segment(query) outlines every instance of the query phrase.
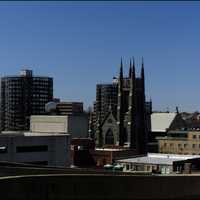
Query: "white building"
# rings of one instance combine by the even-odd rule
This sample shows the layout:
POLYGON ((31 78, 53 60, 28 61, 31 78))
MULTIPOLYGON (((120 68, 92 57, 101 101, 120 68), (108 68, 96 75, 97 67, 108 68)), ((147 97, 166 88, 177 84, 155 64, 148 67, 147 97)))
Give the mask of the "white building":
POLYGON ((64 116, 40 115, 34 115, 36 116, 31 116, 30 128, 31 132, 44 133, 66 133, 71 135, 71 138, 83 138, 87 137, 88 133, 88 120, 86 116, 84 115, 72 115, 64 116))
POLYGON ((19 132, 14 132, 10 131, 8 132, 2 132, 0 135, 0 161, 16 162, 42 165, 66 167, 70 165, 70 138, 68 134, 44 133, 19 132))
POLYGON ((52 166, 60 166, 62 167, 70 165, 70 148, 71 138, 83 138, 87 137, 88 129, 88 124, 87 117, 82 115, 56 116, 39 115, 37 116, 31 116, 30 125, 30 132, 12 132, 14 131, 2 132, 0 135, 0 161, 18 162, 23 163, 38 164, 52 166))
MULTIPOLYGON (((150 172, 155 171, 160 172, 163 174, 168 174, 173 172, 173 163, 177 161, 185 161, 191 159, 200 159, 200 156, 192 155, 186 155, 170 154, 150 153, 149 153, 145 156, 136 156, 131 158, 118 160, 115 162, 123 167, 123 171, 129 172, 140 171, 150 172)), ((177 171, 181 171, 183 169, 176 169, 177 171)))

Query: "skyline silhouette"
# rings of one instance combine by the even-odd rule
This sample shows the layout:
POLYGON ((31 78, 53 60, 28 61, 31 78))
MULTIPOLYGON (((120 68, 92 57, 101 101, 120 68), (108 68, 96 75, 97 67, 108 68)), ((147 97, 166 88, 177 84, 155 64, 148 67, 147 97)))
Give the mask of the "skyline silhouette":
POLYGON ((66 101, 83 101, 86 108, 92 105, 96 94, 96 84, 112 82, 112 77, 118 76, 119 72, 121 56, 123 58, 125 74, 128 74, 129 62, 129 58, 135 57, 136 67, 136 71, 139 72, 141 65, 141 58, 144 57, 144 61, 146 85, 146 100, 152 98, 153 106, 153 110, 170 111, 174 111, 177 105, 180 111, 188 111, 193 112, 200 109, 200 95, 198 92, 200 88, 200 81, 199 77, 200 71, 200 60, 198 59, 200 50, 200 20, 200 2, 27 2, 1 2, 0 7, 0 76, 15 75, 19 73, 20 69, 25 68, 32 69, 35 75, 44 75, 54 77, 54 96, 66 101))

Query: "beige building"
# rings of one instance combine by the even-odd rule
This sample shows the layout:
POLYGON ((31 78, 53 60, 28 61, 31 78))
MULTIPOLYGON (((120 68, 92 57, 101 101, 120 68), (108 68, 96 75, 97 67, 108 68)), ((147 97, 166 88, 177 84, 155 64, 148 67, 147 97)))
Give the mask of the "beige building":
POLYGON ((196 155, 200 155, 200 131, 169 131, 165 137, 157 137, 158 142, 159 146, 159 153, 171 153, 175 154, 196 155))
POLYGON ((31 132, 44 133, 49 133, 47 132, 54 133, 59 133, 70 134, 71 136, 71 138, 83 138, 87 137, 88 131, 88 121, 86 116, 84 115, 74 115, 62 116, 54 115, 56 116, 50 115, 32 115, 31 118, 30 128, 31 132))
POLYGON ((167 132, 171 130, 179 130, 182 128, 186 127, 185 123, 180 114, 176 113, 162 112, 158 113, 156 112, 151 114, 151 130, 149 134, 149 152, 159 152, 158 146, 158 142, 156 139, 156 137, 162 137, 167 136, 167 132))

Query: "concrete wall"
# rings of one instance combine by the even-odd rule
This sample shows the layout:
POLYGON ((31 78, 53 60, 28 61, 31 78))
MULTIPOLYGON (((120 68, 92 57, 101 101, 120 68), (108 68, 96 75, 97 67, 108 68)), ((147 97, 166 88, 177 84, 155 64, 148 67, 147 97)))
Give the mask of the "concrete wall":
POLYGON ((82 137, 82 138, 87 137, 88 133, 88 119, 86 115, 78 115, 58 116, 49 116, 43 115, 45 116, 31 116, 31 121, 30 128, 32 132, 49 133, 64 133, 71 134, 72 139, 73 138, 82 137))
POLYGON ((142 175, 134 176, 123 176, 101 175, 65 175, 46 175, 21 177, 5 178, 0 179, 1 197, 3 199, 17 199, 24 200, 41 199, 62 200, 66 199, 71 200, 85 199, 90 200, 109 200, 114 199, 116 200, 121 199, 125 200, 142 199, 200 199, 200 176, 140 176, 142 175))
POLYGON ((31 116, 30 125, 30 131, 33 132, 50 133, 67 133, 68 131, 68 116, 47 116, 43 115, 45 116, 31 116))
POLYGON ((0 161, 19 162, 27 163, 38 162, 42 162, 47 161, 49 166, 69 166, 70 164, 70 140, 69 135, 65 135, 51 136, 52 135, 46 136, 15 136, 3 135, 5 136, 0 136, 0 148, 6 147, 7 151, 3 153, 0 149, 0 161), (48 146, 48 150, 46 151, 24 152, 17 152, 17 147, 24 147, 24 146, 28 147, 39 146, 48 146))
POLYGON ((72 116, 68 116, 68 133, 71 134, 72 138, 86 138, 88 135, 88 119, 86 115, 70 115, 72 116))

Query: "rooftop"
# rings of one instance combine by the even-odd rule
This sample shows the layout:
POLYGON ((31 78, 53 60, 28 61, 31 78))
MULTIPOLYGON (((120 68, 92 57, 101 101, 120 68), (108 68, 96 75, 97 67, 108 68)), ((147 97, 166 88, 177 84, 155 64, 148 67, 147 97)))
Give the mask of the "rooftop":
POLYGON ((122 159, 117 161, 123 163, 133 163, 148 164, 152 164, 167 165, 171 165, 174 163, 172 162, 178 161, 192 159, 196 158, 200 158, 200 156, 196 155, 187 155, 169 154, 152 153, 148 153, 147 156, 135 157, 127 159, 122 159))
POLYGON ((178 113, 153 113, 151 116, 151 122, 152 132, 166 132, 166 129, 168 129, 173 121, 177 114, 178 113))
POLYGON ((128 149, 118 148, 97 148, 94 150, 101 151, 111 151, 109 152, 114 151, 124 151, 128 149))
POLYGON ((41 133, 37 132, 39 133, 36 132, 32 133, 34 132, 30 132, 26 131, 28 132, 18 131, 3 131, 2 133, 1 131, 0 137, 4 137, 7 136, 11 137, 24 136, 63 136, 70 135, 70 134, 54 133, 41 133))

